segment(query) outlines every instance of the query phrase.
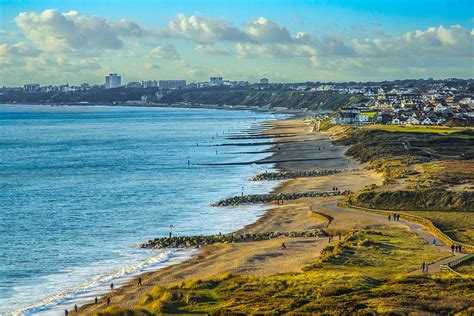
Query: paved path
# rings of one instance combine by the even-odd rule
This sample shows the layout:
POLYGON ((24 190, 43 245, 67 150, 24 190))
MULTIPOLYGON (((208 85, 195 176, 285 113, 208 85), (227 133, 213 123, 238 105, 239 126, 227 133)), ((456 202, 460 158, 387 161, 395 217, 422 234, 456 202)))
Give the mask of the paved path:
MULTIPOLYGON (((398 221, 388 221, 386 216, 372 213, 344 208, 338 207, 336 202, 325 204, 323 206, 328 209, 332 210, 337 214, 343 214, 347 216, 355 215, 358 217, 365 217, 371 221, 368 222, 378 222, 390 225, 396 225, 401 224, 406 226, 414 233, 431 245, 434 238, 437 245, 433 246, 442 251, 446 252, 447 255, 451 254, 449 257, 430 264, 429 267, 428 273, 435 273, 440 271, 440 266, 442 265, 458 259, 467 255, 464 253, 456 253, 452 254, 451 250, 451 245, 447 245, 436 237, 433 233, 426 229, 423 225, 402 219, 398 221)), ((421 268, 411 272, 413 274, 422 273, 421 268)))

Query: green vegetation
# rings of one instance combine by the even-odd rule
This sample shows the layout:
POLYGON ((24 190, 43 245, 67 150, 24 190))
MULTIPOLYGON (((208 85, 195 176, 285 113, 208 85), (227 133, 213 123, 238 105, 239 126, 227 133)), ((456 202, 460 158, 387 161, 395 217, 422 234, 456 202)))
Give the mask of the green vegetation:
POLYGON ((348 198, 349 203, 356 206, 385 210, 404 211, 418 210, 421 211, 451 211, 472 212, 474 203, 474 191, 468 191, 463 192, 455 191, 451 191, 440 189, 429 189, 425 190, 410 190, 382 191, 376 190, 363 192, 353 195, 348 198))
MULTIPOLYGON (((364 127, 356 129, 347 130, 337 142, 343 144, 351 146, 347 153, 362 161, 368 163, 368 168, 373 169, 383 174, 384 178, 384 185, 394 184, 399 179, 407 178, 406 188, 400 187, 397 191, 392 187, 374 187, 372 191, 367 189, 349 198, 352 204, 363 207, 394 210, 463 211, 474 211, 474 191, 464 187, 473 182, 474 158, 474 143, 471 138, 474 132, 469 130, 454 132, 447 135, 436 133, 444 128, 433 127, 432 131, 417 126, 418 132, 396 132, 364 127), (438 163, 428 163, 436 159, 438 163), (431 132, 421 133, 426 130, 431 132), (421 169, 416 167, 421 164, 421 169), (453 186, 462 186, 457 188, 453 186)), ((387 129, 404 128, 389 125, 387 129)))
POLYGON ((361 114, 363 114, 367 115, 369 119, 371 119, 375 117, 378 112, 374 111, 369 111, 371 112, 361 112, 361 114))
POLYGON ((331 119, 325 119, 320 122, 319 131, 327 131, 329 129, 334 126, 331 121, 331 119))
MULTIPOLYGON (((415 133, 426 133, 445 134, 449 134, 466 130, 465 128, 461 127, 436 126, 421 126, 391 125, 368 125, 363 127, 366 129, 375 130, 379 130, 391 132, 415 133)), ((367 113, 372 113, 371 111, 367 113)), ((375 113, 377 112, 372 112, 375 113)))
POLYGON ((454 270, 458 272, 463 274, 467 274, 474 275, 474 259, 472 259, 467 262, 460 264, 462 265, 456 266, 454 270))
POLYGON ((441 187, 448 188, 465 185, 467 190, 471 185, 474 189, 474 164, 471 159, 470 161, 447 161, 423 164, 421 168, 423 172, 412 177, 409 180, 410 187, 417 189, 430 188, 439 188, 441 187))
POLYGON ((468 244, 474 245, 474 213, 470 212, 443 212, 421 211, 411 211, 407 213, 419 216, 427 219, 431 221, 441 230, 454 240, 468 244))
POLYGON ((232 89, 219 87, 204 89, 185 89, 174 91, 164 96, 160 102, 168 103, 185 102, 204 104, 221 105, 240 105, 264 107, 272 108, 277 107, 285 107, 291 109, 298 109, 305 108, 314 110, 317 109, 336 109, 362 101, 365 98, 358 95, 346 95, 329 92, 312 92, 281 90, 260 90, 238 89, 232 89))
POLYGON ((349 235, 324 250, 320 261, 307 267, 304 272, 279 274, 267 277, 243 276, 228 274, 215 279, 189 281, 178 283, 169 287, 156 286, 142 297, 138 305, 131 309, 109 308, 104 314, 126 315, 174 313, 208 313, 212 314, 233 313, 288 313, 367 314, 381 313, 385 314, 394 313, 401 314, 427 312, 440 314, 452 312, 469 313, 474 301, 474 277, 461 277, 449 275, 439 276, 420 275, 408 276, 406 272, 418 268, 421 261, 434 261, 444 257, 412 233, 402 229, 390 227, 384 227, 377 230, 364 230, 349 235))

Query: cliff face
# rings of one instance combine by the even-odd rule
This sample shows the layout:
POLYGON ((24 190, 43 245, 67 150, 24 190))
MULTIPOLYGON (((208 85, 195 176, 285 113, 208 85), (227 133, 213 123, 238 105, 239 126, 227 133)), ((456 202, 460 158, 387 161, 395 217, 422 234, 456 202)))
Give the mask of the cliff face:
MULTIPOLYGON (((202 89, 185 89, 173 91, 166 94, 157 102, 171 104, 181 102, 187 102, 208 105, 237 105, 254 106, 270 108, 281 107, 292 109, 306 108, 315 110, 320 109, 333 110, 359 101, 364 98, 359 95, 344 95, 328 92, 309 92, 280 90, 230 89, 232 88, 215 87, 202 89)), ((16 92, 8 92, 0 95, 0 102, 7 103, 77 103, 81 102, 98 103, 124 102, 132 100, 140 100, 143 95, 153 96, 159 88, 126 88, 122 87, 114 89, 92 89, 85 91, 63 92, 38 92, 34 93, 16 92)))
POLYGON ((307 108, 310 109, 335 109, 360 101, 363 97, 354 95, 344 95, 328 92, 318 92, 314 93, 297 91, 249 90, 219 89, 197 89, 195 90, 180 90, 172 92, 164 96, 160 102, 168 103, 185 102, 220 105, 238 105, 255 106, 271 108, 280 107, 285 107, 291 109, 307 108))

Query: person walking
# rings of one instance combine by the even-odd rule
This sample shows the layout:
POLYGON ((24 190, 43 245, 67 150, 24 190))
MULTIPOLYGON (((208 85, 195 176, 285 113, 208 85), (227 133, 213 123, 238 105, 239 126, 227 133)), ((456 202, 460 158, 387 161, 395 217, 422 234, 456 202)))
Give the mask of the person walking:
POLYGON ((425 271, 426 263, 423 261, 421 269, 424 274, 425 271))
POLYGON ((66 308, 64 312, 65 316, 68 316, 69 313, 67 309, 66 308))
POLYGON ((138 277, 138 286, 142 286, 142 281, 141 277, 138 277))
POLYGON ((94 302, 97 306, 98 302, 98 298, 96 296, 94 302))
POLYGON ((110 285, 110 288, 113 292, 114 286, 114 285, 112 282, 110 285))
POLYGON ((107 306, 109 306, 111 301, 110 297, 107 297, 106 302, 107 306))
POLYGON ((436 239, 434 238, 432 242, 434 248, 436 245, 436 239))
POLYGON ((281 246, 281 249, 286 249, 286 246, 284 242, 283 242, 281 246))
POLYGON ((76 303, 74 306, 74 310, 77 315, 78 312, 78 307, 76 303))
POLYGON ((391 219, 391 215, 389 213, 388 217, 388 221, 392 220, 391 219))
POLYGON ((451 246, 452 253, 454 253, 455 249, 456 248, 458 247, 453 244, 451 246))
POLYGON ((460 244, 458 245, 459 253, 462 253, 462 247, 461 249, 462 245, 460 244))

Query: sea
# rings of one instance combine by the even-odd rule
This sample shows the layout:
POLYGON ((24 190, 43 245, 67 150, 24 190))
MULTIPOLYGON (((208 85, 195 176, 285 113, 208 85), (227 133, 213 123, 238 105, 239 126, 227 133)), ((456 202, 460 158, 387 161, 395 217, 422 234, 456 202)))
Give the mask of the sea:
POLYGON ((270 148, 265 144, 254 146, 239 146, 235 144, 246 142, 268 142, 264 140, 227 139, 231 135, 242 135, 248 130, 261 128, 260 122, 282 119, 285 115, 241 110, 197 109, 107 106, 67 106, 0 104, 0 315, 62 315, 66 309, 89 302, 107 291, 111 283, 120 286, 144 271, 156 270, 187 259, 198 251, 180 249, 158 250, 139 249, 138 244, 158 237, 184 235, 229 233, 254 221, 265 212, 266 206, 211 207, 210 203, 230 196, 269 192, 278 182, 251 182, 249 177, 273 169, 272 165, 243 164, 239 165, 208 165, 235 162, 250 162, 267 157, 270 153, 253 153, 270 148), (216 146, 225 143, 229 146, 216 146))

